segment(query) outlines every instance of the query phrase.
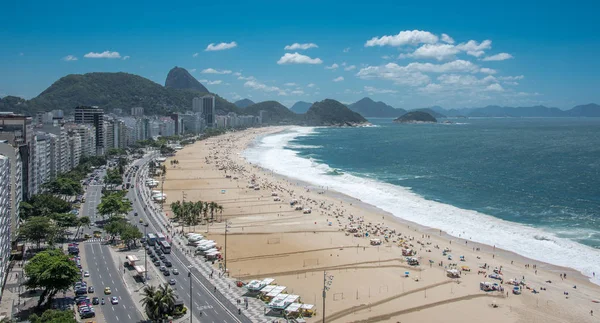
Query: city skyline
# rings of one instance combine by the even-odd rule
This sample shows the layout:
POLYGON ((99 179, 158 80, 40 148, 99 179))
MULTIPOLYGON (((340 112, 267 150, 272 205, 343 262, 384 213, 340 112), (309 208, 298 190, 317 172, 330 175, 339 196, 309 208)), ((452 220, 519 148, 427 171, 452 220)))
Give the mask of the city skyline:
POLYGON ((442 1, 425 6, 381 1, 367 6, 351 3, 339 8, 335 3, 306 2, 299 8, 276 7, 265 3, 198 4, 190 2, 172 8, 158 2, 145 4, 144 15, 129 19, 138 10, 134 4, 128 4, 116 11, 107 3, 90 4, 85 7, 57 8, 36 0, 33 6, 14 3, 8 5, 7 12, 14 13, 1 22, 4 49, 0 54, 0 96, 13 95, 28 98, 35 97, 63 75, 93 72, 125 72, 138 74, 162 85, 169 70, 174 66, 184 67, 212 92, 232 101, 248 98, 254 101, 276 100, 289 107, 296 101, 316 102, 329 97, 348 104, 367 96, 399 108, 407 109, 438 105, 449 109, 490 105, 544 105, 568 109, 575 105, 600 101, 590 71, 599 70, 600 64, 593 56, 599 46, 597 33, 591 17, 595 4, 562 8, 550 6, 543 11, 533 2, 519 3, 518 10, 509 4, 499 8, 474 3, 456 8, 442 1), (212 13, 195 19, 203 10, 212 13), (526 18, 535 14, 535 21, 526 18), (94 23, 77 23, 86 20, 94 23))

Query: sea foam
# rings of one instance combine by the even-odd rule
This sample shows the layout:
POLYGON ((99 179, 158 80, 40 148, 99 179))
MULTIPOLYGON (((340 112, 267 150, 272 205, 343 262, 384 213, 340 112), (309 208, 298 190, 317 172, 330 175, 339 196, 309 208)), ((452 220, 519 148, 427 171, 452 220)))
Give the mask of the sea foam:
MULTIPOLYGON (((358 199, 390 213, 399 218, 444 231, 454 236, 468 239, 514 252, 523 256, 556 265, 577 269, 589 277, 600 267, 600 251, 572 240, 559 237, 542 229, 503 220, 476 211, 461 209, 451 205, 425 199, 406 188, 347 173, 342 168, 340 176, 330 176, 331 172, 336 170, 323 163, 310 159, 299 157, 295 151, 286 148, 292 140, 301 136, 315 135, 315 128, 303 127, 295 127, 285 132, 259 138, 257 142, 245 151, 243 156, 250 162, 290 178, 294 178, 318 186, 323 186, 358 199)), ((592 282, 599 284, 600 280, 596 279, 592 282)))

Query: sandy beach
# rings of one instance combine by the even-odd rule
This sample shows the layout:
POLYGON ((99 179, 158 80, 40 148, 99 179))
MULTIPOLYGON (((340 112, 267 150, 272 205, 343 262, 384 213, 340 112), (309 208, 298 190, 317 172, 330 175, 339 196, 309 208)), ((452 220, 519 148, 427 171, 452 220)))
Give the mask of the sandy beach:
POLYGON ((170 217, 169 203, 183 199, 193 201, 213 201, 223 206, 224 212, 215 214, 216 222, 208 226, 184 227, 184 232, 199 232, 223 246, 225 221, 229 221, 230 227, 227 237, 227 264, 230 276, 247 282, 254 279, 274 278, 276 284, 286 286, 286 292, 299 295, 302 302, 315 305, 317 314, 308 322, 321 322, 322 308, 323 271, 334 277, 326 298, 326 322, 600 322, 600 288, 574 270, 555 266, 528 259, 507 251, 450 236, 434 228, 427 228, 403 220, 353 198, 278 175, 249 163, 242 157, 242 151, 259 136, 285 131, 286 127, 270 127, 235 132, 212 138, 187 146, 165 162, 167 169, 164 191, 167 195, 166 212, 170 217), (496 283, 503 290, 486 292, 479 289, 482 282, 496 283), (410 265, 404 255, 407 249, 413 250, 420 265, 410 265), (522 290, 520 295, 513 294, 513 279, 522 290), (447 271, 453 269, 461 275, 457 278, 450 278, 447 271), (498 271, 500 280, 488 277, 498 271), (169 164, 174 158, 180 162, 175 165, 169 164), (470 271, 463 271, 467 265, 470 271))

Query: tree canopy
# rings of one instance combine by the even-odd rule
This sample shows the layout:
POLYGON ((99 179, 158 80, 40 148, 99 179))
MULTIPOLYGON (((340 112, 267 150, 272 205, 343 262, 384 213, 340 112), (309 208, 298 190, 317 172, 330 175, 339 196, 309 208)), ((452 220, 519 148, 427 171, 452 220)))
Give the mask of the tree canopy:
POLYGON ((28 241, 32 242, 37 244, 38 249, 42 241, 46 241, 47 243, 52 244, 56 238, 59 231, 54 221, 50 217, 40 216, 31 217, 20 226, 20 235, 28 241))
POLYGON ((38 302, 38 307, 46 301, 50 302, 57 292, 66 290, 71 287, 74 283, 80 279, 80 271, 76 266, 62 250, 56 249, 43 251, 38 253, 26 264, 24 268, 27 278, 25 285, 28 289, 43 289, 38 302))
POLYGON ((72 210, 71 204, 64 200, 51 194, 38 194, 32 196, 28 201, 24 201, 20 203, 20 216, 23 220, 33 216, 48 216, 55 213, 66 213, 72 210))
POLYGON ((120 217, 126 214, 132 210, 132 206, 130 201, 125 198, 126 191, 119 191, 109 192, 107 191, 103 196, 100 203, 97 207, 98 213, 106 219, 108 217, 120 217))
POLYGON ((74 317, 73 311, 66 311, 51 309, 47 309, 49 310, 44 311, 41 316, 36 315, 38 314, 33 314, 28 317, 28 320, 32 323, 77 323, 77 321, 74 317))

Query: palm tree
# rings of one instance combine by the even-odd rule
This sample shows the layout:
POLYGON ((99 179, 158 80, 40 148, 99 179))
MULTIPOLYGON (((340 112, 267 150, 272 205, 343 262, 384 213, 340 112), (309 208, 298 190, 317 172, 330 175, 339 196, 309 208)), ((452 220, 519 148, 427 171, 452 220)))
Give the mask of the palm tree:
POLYGON ((155 287, 150 285, 145 287, 142 292, 142 297, 141 301, 142 305, 144 305, 146 312, 151 320, 158 320, 161 316, 161 305, 159 291, 155 287))
POLYGON ((160 295, 160 303, 163 307, 163 313, 166 314, 171 314, 173 310, 176 299, 175 292, 169 285, 168 283, 164 283, 164 284, 159 286, 158 291, 160 295))
POLYGON ((222 205, 218 205, 217 208, 219 212, 220 216, 220 221, 222 221, 223 206, 222 205))
POLYGON ((203 212, 204 218, 206 221, 207 229, 207 233, 209 230, 209 222, 208 218, 209 204, 208 202, 204 202, 203 205, 203 212))
POLYGON ((210 212, 210 218, 211 222, 214 222, 214 213, 217 207, 217 204, 214 202, 210 202, 209 206, 210 212))

